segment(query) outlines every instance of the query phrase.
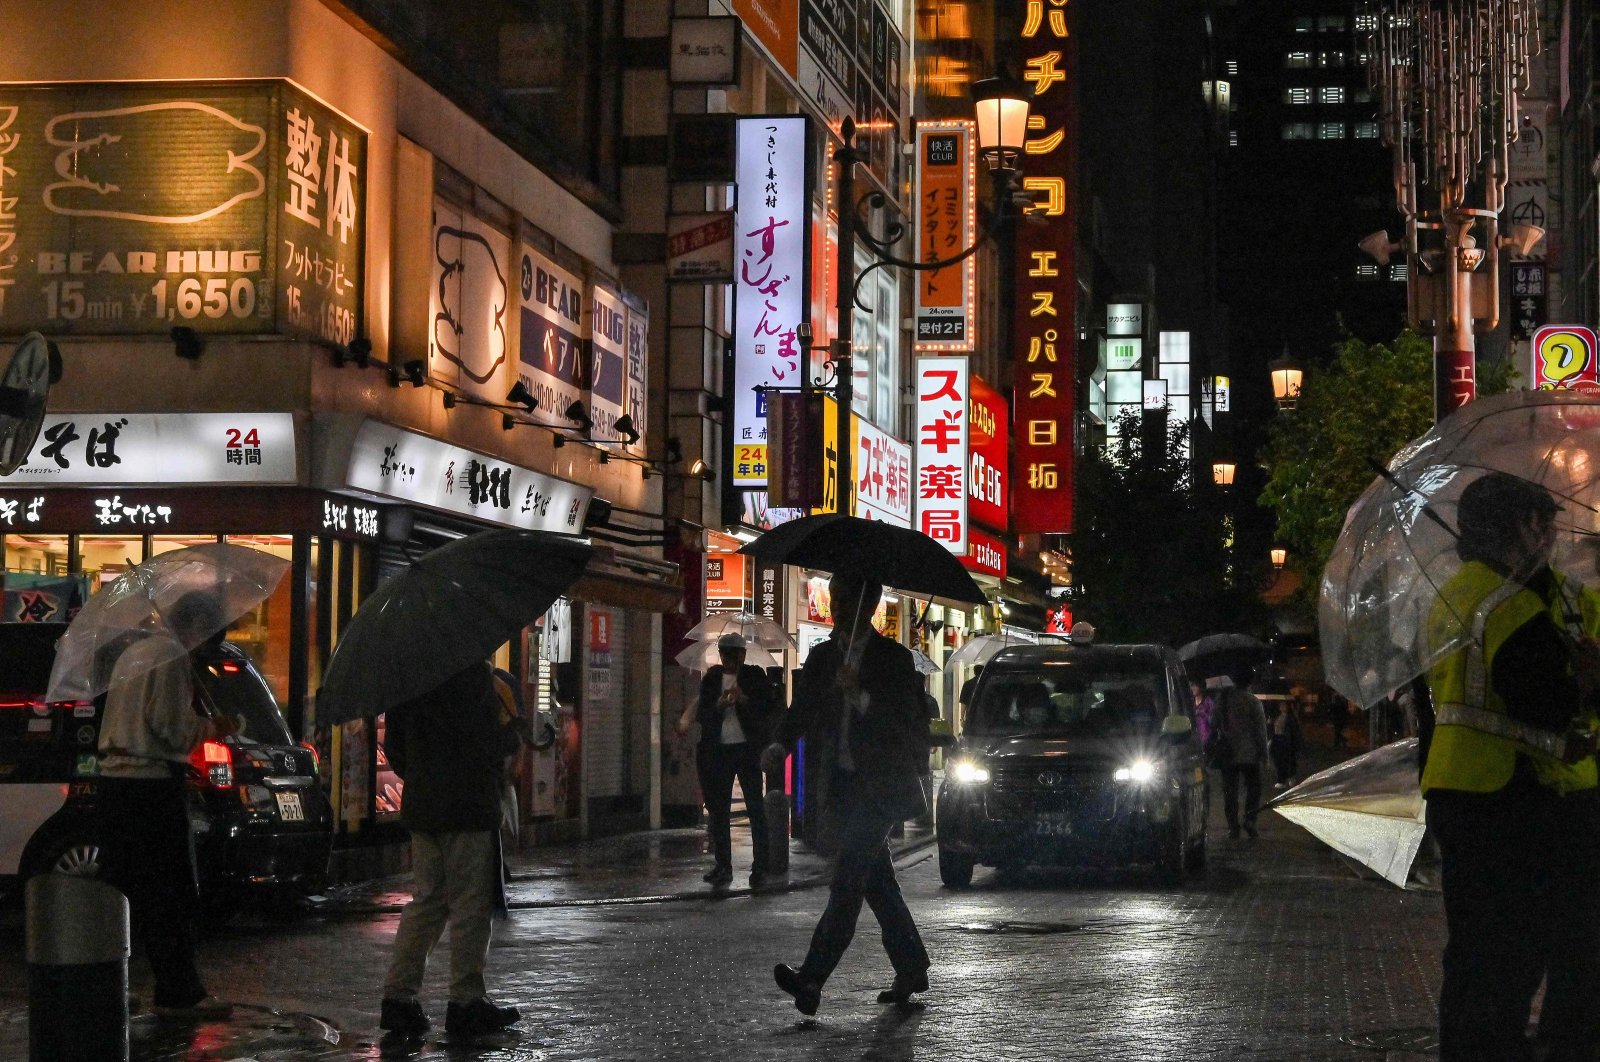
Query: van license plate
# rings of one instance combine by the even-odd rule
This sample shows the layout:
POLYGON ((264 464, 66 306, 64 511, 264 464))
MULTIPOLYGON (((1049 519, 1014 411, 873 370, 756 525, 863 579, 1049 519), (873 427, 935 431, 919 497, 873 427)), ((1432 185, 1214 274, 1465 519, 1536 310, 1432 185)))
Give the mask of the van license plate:
POLYGON ((288 822, 304 822, 304 813, 300 794, 292 792, 279 792, 275 794, 281 820, 288 822))

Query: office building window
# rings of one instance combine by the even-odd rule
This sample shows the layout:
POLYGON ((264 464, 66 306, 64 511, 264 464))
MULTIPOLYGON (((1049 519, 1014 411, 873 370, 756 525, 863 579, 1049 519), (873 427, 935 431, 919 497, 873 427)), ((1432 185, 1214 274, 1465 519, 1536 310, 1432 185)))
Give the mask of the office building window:
POLYGON ((1286 60, 1286 67, 1292 69, 1309 69, 1312 65, 1311 53, 1304 51, 1296 51, 1287 53, 1286 60))
POLYGON ((1293 105, 1307 105, 1311 103, 1313 98, 1312 90, 1308 85, 1298 87, 1286 87, 1283 92, 1283 103, 1293 105))
POLYGON ((1379 279, 1379 268, 1377 264, 1369 262, 1367 263, 1358 263, 1356 266, 1356 277, 1361 280, 1375 280, 1379 279))
POLYGON ((1403 260, 1389 264, 1389 279, 1393 282, 1405 282, 1407 279, 1407 263, 1403 260))
POLYGON ((1345 103, 1345 90, 1342 85, 1320 86, 1317 93, 1318 103, 1328 105, 1337 105, 1345 103))
POLYGON ((1332 50, 1317 53, 1317 67, 1325 69, 1343 69, 1347 64, 1348 54, 1341 50, 1332 50))
POLYGON ((1354 131, 1354 137, 1358 139, 1376 139, 1380 136, 1379 124, 1374 121, 1355 122, 1354 131))
POLYGON ((1226 74, 1230 77, 1237 76, 1239 71, 1239 63, 1235 60, 1227 60, 1224 64, 1226 74))
POLYGON ((1363 87, 1352 89, 1351 96, 1352 102, 1357 103, 1370 103, 1374 98, 1370 89, 1363 87))
POLYGON ((1310 33, 1314 28, 1314 19, 1310 16, 1300 16, 1292 19, 1292 27, 1295 33, 1310 33))
POLYGON ((1324 15, 1317 18, 1317 29, 1322 32, 1343 32, 1347 27, 1347 21, 1344 15, 1324 15))
POLYGON ((1228 136, 1228 141, 1229 147, 1237 147, 1239 143, 1238 132, 1235 130, 1230 130, 1228 136))
POLYGON ((1317 140, 1344 139, 1347 134, 1347 127, 1345 122, 1323 122, 1318 125, 1317 140))
POLYGON ((1378 15, 1370 13, 1364 13, 1355 15, 1355 28, 1357 32, 1370 32, 1375 31, 1378 27, 1378 15))
POLYGON ((1282 140, 1309 140, 1313 138, 1313 124, 1309 122, 1292 122, 1283 124, 1282 131, 1282 140))

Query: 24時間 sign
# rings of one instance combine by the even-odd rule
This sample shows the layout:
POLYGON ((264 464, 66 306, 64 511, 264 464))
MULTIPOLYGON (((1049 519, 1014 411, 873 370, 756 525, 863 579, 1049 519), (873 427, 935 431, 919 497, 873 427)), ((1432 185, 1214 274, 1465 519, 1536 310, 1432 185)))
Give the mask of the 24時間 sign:
POLYGON ((298 481, 293 415, 285 412, 236 413, 71 413, 46 415, 38 441, 25 463, 8 477, 0 477, 0 482, 43 486, 141 486, 265 484, 290 485, 298 481))
POLYGON ((1071 181, 1075 172, 1077 128, 1076 42, 1071 30, 1073 0, 1025 0, 1020 37, 1025 79, 1033 89, 1023 188, 1032 193, 1044 225, 1017 227, 1017 297, 1013 310, 1014 458, 1012 481, 1012 529, 1020 532, 1063 533, 1072 531, 1073 444, 1076 391, 1075 352, 1075 213, 1071 181))
POLYGON ((162 334, 178 324, 205 332, 286 332, 347 344, 361 332, 366 133, 287 82, 258 81, 233 84, 88 84, 0 87, 0 333, 162 334))
MULTIPOLYGON (((975 141, 971 122, 920 122, 916 130, 917 184, 917 249, 919 262, 949 259, 971 245, 975 228, 975 141)), ((974 255, 946 268, 916 273, 915 350, 969 352, 975 348, 974 311, 975 298, 974 255)))
POLYGON ((914 384, 917 398, 916 471, 915 488, 917 528, 958 556, 967 554, 968 510, 967 506, 969 377, 967 357, 917 357, 914 384))
POLYGON ((734 462, 732 477, 737 487, 758 487, 766 484, 766 400, 757 387, 798 387, 804 380, 807 353, 801 348, 797 329, 805 318, 809 228, 808 121, 804 116, 748 117, 738 120, 737 171, 738 201, 735 219, 735 383, 733 399, 734 462))

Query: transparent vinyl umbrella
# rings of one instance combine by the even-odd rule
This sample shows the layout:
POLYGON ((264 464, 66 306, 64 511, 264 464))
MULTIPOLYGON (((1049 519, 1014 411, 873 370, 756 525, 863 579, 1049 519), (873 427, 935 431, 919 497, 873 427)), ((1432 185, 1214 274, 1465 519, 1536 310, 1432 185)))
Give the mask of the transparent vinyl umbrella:
POLYGON ((1491 471, 1507 473, 1543 487, 1564 510, 1556 514, 1557 543, 1553 564, 1576 584, 1600 589, 1600 399, 1562 391, 1512 392, 1478 400, 1461 409, 1398 452, 1347 513, 1344 526, 1324 570, 1318 602, 1319 633, 1327 679, 1332 687, 1359 705, 1370 705, 1407 683, 1471 638, 1470 618, 1451 615, 1441 604, 1441 589, 1463 566, 1457 551, 1457 505, 1465 488, 1491 471))
POLYGON ((765 649, 778 652, 792 646, 793 642, 780 626, 772 620, 746 612, 733 612, 710 615, 689 631, 686 637, 697 640, 714 640, 728 633, 736 633, 742 636, 749 646, 759 646, 765 649))
POLYGON ((913 663, 918 674, 926 675, 936 673, 941 670, 940 666, 924 653, 919 650, 912 649, 913 663))
POLYGON ((1008 633, 980 635, 969 640, 949 656, 946 661, 946 668, 987 664, 989 660, 1003 649, 1033 643, 1008 633))
MULTIPOLYGON (((720 663, 720 650, 715 637, 693 643, 675 656, 676 663, 692 671, 703 672, 720 663)), ((783 666, 782 656, 774 654, 756 644, 746 646, 744 663, 764 668, 783 666)))

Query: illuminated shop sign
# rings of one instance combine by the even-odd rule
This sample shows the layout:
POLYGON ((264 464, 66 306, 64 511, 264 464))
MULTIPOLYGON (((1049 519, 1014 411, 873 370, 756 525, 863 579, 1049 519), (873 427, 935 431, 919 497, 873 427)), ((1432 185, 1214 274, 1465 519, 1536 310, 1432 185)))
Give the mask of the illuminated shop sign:
MULTIPOLYGON (((975 198, 976 140, 971 122, 920 122, 916 130, 917 186, 917 259, 924 262, 949 258, 969 247, 975 236, 975 198)), ((921 351, 970 352, 975 349, 975 255, 957 264, 937 270, 916 273, 915 349, 921 351)))
POLYGON ((95 485, 174 485, 293 484, 298 481, 293 416, 287 412, 264 413, 73 413, 45 415, 38 441, 27 462, 0 483, 46 486, 95 485))
POLYGON ((917 528, 957 555, 964 556, 967 550, 968 520, 967 502, 969 401, 968 359, 961 356, 922 356, 915 360, 915 392, 917 399, 916 470, 915 491, 917 528))

